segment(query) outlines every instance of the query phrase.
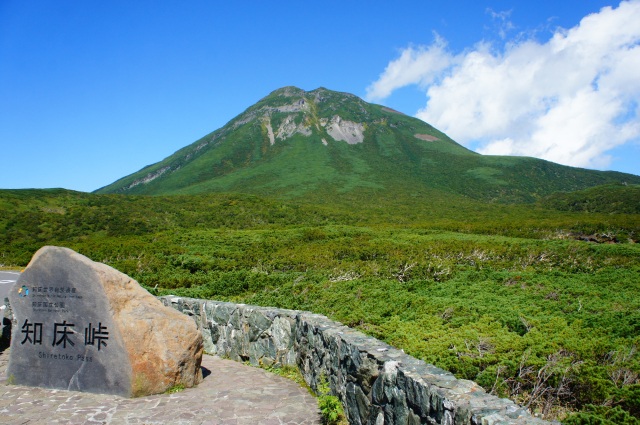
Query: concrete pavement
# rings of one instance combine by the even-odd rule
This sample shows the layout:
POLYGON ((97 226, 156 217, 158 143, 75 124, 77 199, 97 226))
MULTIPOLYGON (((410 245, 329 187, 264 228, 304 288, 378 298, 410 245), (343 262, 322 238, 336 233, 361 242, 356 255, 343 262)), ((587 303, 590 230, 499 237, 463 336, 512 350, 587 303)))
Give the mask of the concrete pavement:
POLYGON ((14 285, 18 278, 20 274, 18 271, 0 271, 0 305, 4 305, 4 298, 8 296, 10 290, 14 285))
POLYGON ((198 424, 223 425, 309 425, 321 423, 316 399, 294 382, 260 369, 212 356, 203 356, 203 366, 206 376, 203 382, 196 387, 172 394, 164 394, 131 399, 116 396, 44 389, 7 384, 6 370, 9 354, 6 350, 0 354, 0 422, 7 425, 58 424, 160 424, 194 425, 198 424))

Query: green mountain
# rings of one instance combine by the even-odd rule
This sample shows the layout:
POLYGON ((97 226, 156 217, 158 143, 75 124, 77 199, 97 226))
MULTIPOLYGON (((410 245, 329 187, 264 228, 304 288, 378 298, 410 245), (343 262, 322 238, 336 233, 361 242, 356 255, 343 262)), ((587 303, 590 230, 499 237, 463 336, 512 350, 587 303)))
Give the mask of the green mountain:
POLYGON ((616 172, 603 172, 569 167, 534 158, 479 155, 461 146, 427 123, 382 106, 368 103, 353 95, 320 88, 309 92, 293 87, 286 87, 273 92, 222 127, 161 161, 100 189, 96 193, 118 193, 159 195, 222 192, 236 192, 288 198, 304 198, 314 202, 341 199, 359 199, 373 195, 380 199, 391 200, 401 195, 421 199, 432 199, 436 195, 458 195, 485 201, 514 202, 531 202, 556 192, 569 192, 605 184, 626 182, 640 185, 640 177, 616 172))

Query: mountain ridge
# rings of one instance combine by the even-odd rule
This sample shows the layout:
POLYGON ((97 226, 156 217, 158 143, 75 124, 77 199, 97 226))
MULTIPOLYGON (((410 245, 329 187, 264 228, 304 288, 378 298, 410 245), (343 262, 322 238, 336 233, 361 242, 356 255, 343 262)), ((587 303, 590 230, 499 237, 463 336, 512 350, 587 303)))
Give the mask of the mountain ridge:
POLYGON ((468 150, 429 124, 381 105, 370 104, 352 94, 332 91, 322 87, 310 91, 288 86, 273 91, 223 126, 162 160, 100 189, 95 193, 123 193, 156 195, 219 192, 237 192, 288 198, 312 198, 316 201, 329 201, 348 193, 359 193, 392 198, 398 192, 425 193, 435 191, 498 202, 531 202, 558 191, 568 192, 609 183, 640 183, 640 177, 623 173, 588 170, 564 166, 535 158, 519 157, 484 156, 468 150))

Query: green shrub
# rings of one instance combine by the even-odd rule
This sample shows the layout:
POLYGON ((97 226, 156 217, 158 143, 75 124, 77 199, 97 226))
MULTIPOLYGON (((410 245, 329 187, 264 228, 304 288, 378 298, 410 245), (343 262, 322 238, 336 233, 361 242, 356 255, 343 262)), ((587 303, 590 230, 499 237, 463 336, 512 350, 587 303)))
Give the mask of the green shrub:
POLYGON ((587 405, 585 411, 576 414, 572 414, 562 422, 566 425, 640 425, 640 420, 630 415, 628 412, 617 406, 615 407, 599 406, 587 405))
POLYGON ((323 373, 320 377, 317 387, 318 403, 322 417, 322 421, 324 425, 348 425, 344 412, 342 404, 337 396, 331 395, 331 390, 325 375, 323 373))

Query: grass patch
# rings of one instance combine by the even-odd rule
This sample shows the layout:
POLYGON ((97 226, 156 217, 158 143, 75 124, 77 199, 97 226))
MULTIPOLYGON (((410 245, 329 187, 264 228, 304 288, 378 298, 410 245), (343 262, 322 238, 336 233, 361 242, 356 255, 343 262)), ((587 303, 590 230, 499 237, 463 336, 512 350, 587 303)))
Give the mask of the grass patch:
POLYGON ((321 375, 317 390, 318 403, 322 417, 322 421, 324 425, 348 425, 348 422, 346 418, 342 404, 337 396, 332 395, 328 382, 325 375, 321 375))
POLYGON ((165 391, 165 394, 172 394, 184 391, 185 389, 185 388, 183 384, 176 384, 165 391))

